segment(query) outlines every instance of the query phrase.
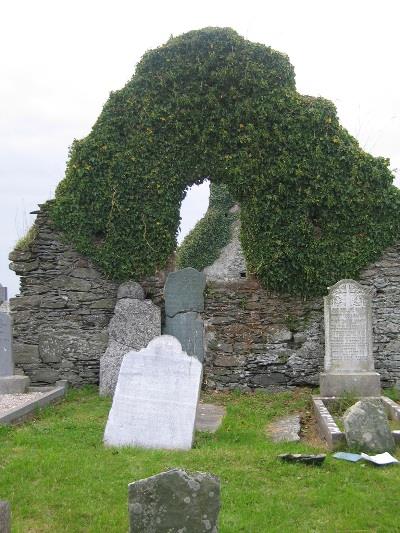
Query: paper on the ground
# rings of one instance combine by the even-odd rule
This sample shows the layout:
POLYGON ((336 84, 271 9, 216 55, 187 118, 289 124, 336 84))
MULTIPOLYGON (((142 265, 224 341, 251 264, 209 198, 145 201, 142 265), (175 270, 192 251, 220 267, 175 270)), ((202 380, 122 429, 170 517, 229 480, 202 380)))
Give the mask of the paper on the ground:
POLYGON ((352 462, 356 462, 361 459, 361 455, 359 454, 350 453, 346 452, 338 452, 334 454, 333 455, 334 458, 346 460, 352 462))
POLYGON ((385 465, 399 463, 399 461, 389 453, 386 452, 372 456, 370 456, 364 453, 361 453, 361 457, 364 459, 377 465, 385 465))

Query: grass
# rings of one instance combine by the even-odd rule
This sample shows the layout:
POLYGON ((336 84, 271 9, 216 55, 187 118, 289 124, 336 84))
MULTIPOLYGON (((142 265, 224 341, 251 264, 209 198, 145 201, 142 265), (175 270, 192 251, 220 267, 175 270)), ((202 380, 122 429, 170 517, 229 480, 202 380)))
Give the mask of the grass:
POLYGON ((252 533, 275 532, 388 532, 399 531, 397 508, 400 467, 377 468, 371 465, 351 464, 328 457, 322 468, 282 463, 275 456, 285 452, 320 452, 324 450, 319 443, 274 444, 266 438, 265 425, 278 415, 309 409, 310 392, 306 390, 275 394, 207 394, 205 400, 226 405, 227 413, 222 426, 216 434, 197 434, 194 448, 188 452, 133 449, 112 449, 103 447, 102 437, 110 405, 110 400, 99 398, 95 388, 71 391, 64 403, 46 408, 35 419, 20 426, 0 428, 0 498, 11 501, 14 532, 123 532, 128 530, 127 501, 127 483, 174 467, 211 472, 219 476, 222 484, 222 507, 220 515, 220 533, 237 532, 252 533))
POLYGON ((38 232, 37 226, 36 225, 32 225, 27 231, 25 235, 20 238, 16 243, 14 247, 15 250, 24 251, 28 249, 29 247, 33 242, 37 236, 38 232))

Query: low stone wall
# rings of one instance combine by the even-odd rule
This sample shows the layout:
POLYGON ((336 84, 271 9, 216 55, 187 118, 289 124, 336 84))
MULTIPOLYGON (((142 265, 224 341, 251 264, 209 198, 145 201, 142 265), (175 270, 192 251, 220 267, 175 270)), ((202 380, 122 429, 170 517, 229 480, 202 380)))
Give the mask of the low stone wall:
MULTIPOLYGON (((30 378, 33 384, 51 384, 59 380, 67 380, 74 386, 92 383, 97 384, 99 380, 99 360, 106 350, 108 342, 107 328, 115 307, 118 284, 109 280, 87 259, 62 240, 61 234, 54 230, 46 212, 46 208, 42 207, 37 213, 35 224, 36 235, 31 245, 25 250, 16 250, 10 253, 11 267, 21 278, 20 296, 10 299, 10 306, 13 319, 13 343, 15 366, 23 370, 30 378)), ((155 276, 144 281, 143 285, 148 295, 161 306, 164 278, 155 276)))

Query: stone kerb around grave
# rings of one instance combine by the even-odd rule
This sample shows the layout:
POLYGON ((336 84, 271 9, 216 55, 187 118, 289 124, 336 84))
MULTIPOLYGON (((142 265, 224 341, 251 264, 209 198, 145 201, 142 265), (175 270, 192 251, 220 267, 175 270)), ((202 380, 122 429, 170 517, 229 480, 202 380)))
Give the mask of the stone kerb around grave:
POLYGON ((104 435, 105 444, 111 446, 134 446, 146 448, 176 449, 187 450, 191 448, 194 434, 196 412, 200 391, 202 372, 202 364, 194 357, 188 356, 182 349, 178 339, 168 335, 162 335, 152 340, 144 350, 129 352, 124 356, 119 374, 116 388, 104 435))
POLYGON ((374 370, 374 362, 372 348, 371 295, 358 283, 352 280, 346 279, 340 281, 329 289, 329 294, 324 299, 325 333, 325 350, 324 373, 320 375, 321 396, 335 396, 347 393, 353 393, 360 396, 378 396, 380 392, 380 384, 379 375, 374 370))

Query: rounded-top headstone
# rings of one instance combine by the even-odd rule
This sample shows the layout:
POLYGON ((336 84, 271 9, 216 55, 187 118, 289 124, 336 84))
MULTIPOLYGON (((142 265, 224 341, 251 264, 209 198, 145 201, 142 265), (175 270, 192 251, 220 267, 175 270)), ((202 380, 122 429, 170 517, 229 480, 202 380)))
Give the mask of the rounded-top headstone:
POLYGON ((139 283, 131 281, 129 281, 120 285, 118 290, 117 297, 118 299, 127 298, 135 299, 140 300, 144 300, 145 295, 143 289, 139 283))
POLYGON ((206 277, 204 273, 200 272, 193 268, 189 267, 178 271, 170 273, 167 278, 164 289, 165 311, 167 316, 172 317, 179 313, 194 311, 200 312, 204 311, 204 291, 206 283, 206 277))

